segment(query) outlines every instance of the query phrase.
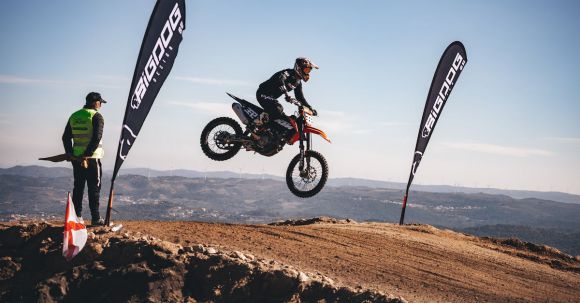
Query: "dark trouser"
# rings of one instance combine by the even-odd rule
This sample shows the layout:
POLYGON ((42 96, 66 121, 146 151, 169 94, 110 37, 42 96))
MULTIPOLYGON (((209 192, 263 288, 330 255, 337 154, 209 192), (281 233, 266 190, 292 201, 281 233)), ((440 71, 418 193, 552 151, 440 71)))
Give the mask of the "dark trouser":
POLYGON ((89 158, 88 161, 88 168, 83 168, 80 161, 72 161, 74 178, 73 202, 77 216, 81 216, 82 212, 82 205, 85 183, 88 185, 88 197, 92 220, 100 219, 99 206, 100 193, 101 185, 102 167, 100 159, 89 158))
MULTIPOLYGON (((260 94, 260 92, 257 92, 256 97, 258 102, 269 115, 269 123, 271 124, 277 119, 282 119, 290 124, 290 120, 288 116, 285 115, 283 106, 279 103, 277 99, 271 97, 266 95, 260 94)), ((286 133, 287 138, 294 134, 294 130, 283 129, 286 133)), ((278 127, 280 126, 275 126, 278 127)))
POLYGON ((287 121, 287 118, 283 111, 284 110, 283 106, 279 103, 277 99, 271 97, 257 92, 256 96, 257 100, 264 110, 268 113, 271 118, 285 118, 287 121))

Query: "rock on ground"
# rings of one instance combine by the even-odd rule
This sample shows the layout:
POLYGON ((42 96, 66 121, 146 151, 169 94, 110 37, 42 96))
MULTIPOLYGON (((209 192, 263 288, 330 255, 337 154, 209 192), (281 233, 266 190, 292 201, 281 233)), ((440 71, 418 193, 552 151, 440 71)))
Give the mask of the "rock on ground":
POLYGON ((152 237, 129 233, 113 233, 104 228, 91 229, 85 248, 69 263, 62 256, 62 226, 45 223, 14 225, 0 231, 0 302, 219 302, 406 302, 401 298, 375 291, 338 286, 329 278, 317 273, 302 272, 292 267, 272 260, 262 259, 240 251, 223 251, 215 247, 199 244, 184 247, 152 237))

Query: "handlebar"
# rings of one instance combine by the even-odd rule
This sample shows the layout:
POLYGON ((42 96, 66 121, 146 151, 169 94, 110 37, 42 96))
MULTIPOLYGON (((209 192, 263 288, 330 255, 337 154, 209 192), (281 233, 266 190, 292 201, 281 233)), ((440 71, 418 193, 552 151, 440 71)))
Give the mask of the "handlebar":
POLYGON ((309 108, 305 106, 302 106, 302 110, 306 113, 310 115, 314 115, 314 112, 309 108))
POLYGON ((302 105, 302 103, 296 99, 289 96, 286 96, 286 101, 297 106, 302 110, 308 114, 312 116, 317 116, 317 112, 309 107, 307 106, 302 105))

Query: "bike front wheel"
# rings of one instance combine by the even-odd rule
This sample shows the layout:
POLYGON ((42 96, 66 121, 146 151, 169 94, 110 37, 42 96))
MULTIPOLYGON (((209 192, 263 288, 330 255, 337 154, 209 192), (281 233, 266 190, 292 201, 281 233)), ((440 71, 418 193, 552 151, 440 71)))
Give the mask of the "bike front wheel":
POLYGON ((302 165, 301 164, 300 154, 296 155, 291 161, 286 172, 286 183, 291 192, 298 197, 305 198, 311 197, 319 193, 326 183, 328 176, 328 164, 325 158, 319 153, 315 151, 306 151, 302 165))

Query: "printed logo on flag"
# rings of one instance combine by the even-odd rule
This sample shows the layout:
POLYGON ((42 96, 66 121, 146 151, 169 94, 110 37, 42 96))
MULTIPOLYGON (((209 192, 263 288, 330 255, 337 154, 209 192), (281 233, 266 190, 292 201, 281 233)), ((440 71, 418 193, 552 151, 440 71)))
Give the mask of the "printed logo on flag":
POLYGON ((423 128, 422 133, 422 137, 426 138, 430 135, 433 128, 437 120, 439 114, 451 91, 453 87, 455 78, 458 73, 458 70, 462 70, 466 62, 466 61, 460 53, 457 53, 455 58, 451 66, 439 91, 436 99, 432 107, 431 111, 423 128))
POLYGON ((163 66, 166 61, 164 55, 168 57, 170 55, 165 53, 167 49, 172 50, 170 43, 175 31, 178 31, 181 35, 185 26, 182 21, 182 15, 179 7, 179 3, 176 3, 163 28, 158 38, 141 75, 133 93, 130 104, 133 109, 138 109, 141 103, 143 97, 146 93, 151 81, 156 82, 155 75, 159 75, 158 69, 163 70, 163 66))
MULTIPOLYGON (((156 97, 172 68, 183 38, 183 33, 185 29, 186 13, 184 0, 157 0, 144 35, 132 80, 121 132, 112 179, 114 180, 118 171, 133 145, 154 102, 156 97)), ((108 208, 107 213, 111 213, 108 208)))
POLYGON ((455 41, 448 46, 444 52, 435 71, 427 97, 417 139, 411 170, 407 184, 400 220, 400 224, 403 224, 409 189, 412 183, 422 159, 431 136, 445 104, 457 80, 467 61, 467 56, 465 48, 461 42, 455 41))

